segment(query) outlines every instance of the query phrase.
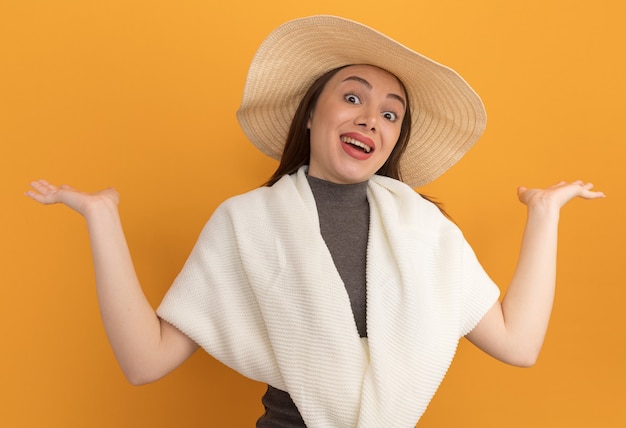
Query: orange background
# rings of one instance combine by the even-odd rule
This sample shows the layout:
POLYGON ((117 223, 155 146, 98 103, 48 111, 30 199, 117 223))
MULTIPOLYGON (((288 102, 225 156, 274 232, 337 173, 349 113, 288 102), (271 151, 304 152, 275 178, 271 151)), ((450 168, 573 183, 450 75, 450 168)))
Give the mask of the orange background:
POLYGON ((430 1, 319 0, 313 3, 276 0, 238 2, 183 1, 55 1, 3 0, 0 4, 0 293, 0 426, 12 427, 252 426, 261 412, 260 397, 265 387, 245 379, 200 352, 164 380, 138 388, 127 384, 113 357, 99 319, 85 221, 63 206, 43 207, 23 196, 29 181, 42 177, 90 191, 114 185, 122 195, 120 208, 134 260, 147 295, 156 307, 183 263, 206 219, 219 202, 230 196, 254 188, 269 176, 276 164, 256 151, 246 140, 235 120, 248 64, 261 40, 278 24, 292 18, 318 13, 336 14, 359 20, 459 71, 483 97, 489 116, 487 132, 475 148, 440 180, 420 190, 441 200, 465 232, 487 270, 504 290, 514 268, 525 212, 515 195, 516 185, 542 186, 579 178, 592 181, 609 195, 604 201, 573 201, 562 212, 557 299, 546 343, 537 365, 531 369, 511 368, 492 359, 462 341, 455 361, 419 427, 626 427, 626 322, 624 277, 626 104, 625 5, 624 0, 430 1))

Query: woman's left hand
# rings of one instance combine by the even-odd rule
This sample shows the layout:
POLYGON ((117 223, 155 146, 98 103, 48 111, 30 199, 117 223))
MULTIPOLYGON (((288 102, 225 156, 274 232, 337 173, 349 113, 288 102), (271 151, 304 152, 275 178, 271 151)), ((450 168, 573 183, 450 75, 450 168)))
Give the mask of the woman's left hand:
POLYGON ((506 363, 527 367, 534 364, 542 347, 551 312, 555 288, 558 220, 561 207, 574 198, 595 199, 605 197, 604 192, 592 191, 593 185, 582 181, 561 182, 544 189, 529 189, 525 187, 518 188, 518 199, 528 207, 528 215, 517 267, 502 302, 497 302, 487 313, 475 328, 466 336, 469 340, 485 352, 506 363))
POLYGON ((605 193, 592 190, 593 184, 579 180, 569 183, 563 181, 544 189, 518 187, 518 197, 520 201, 529 207, 545 206, 559 209, 569 201, 574 198, 579 197, 585 199, 595 199, 605 197, 605 193))

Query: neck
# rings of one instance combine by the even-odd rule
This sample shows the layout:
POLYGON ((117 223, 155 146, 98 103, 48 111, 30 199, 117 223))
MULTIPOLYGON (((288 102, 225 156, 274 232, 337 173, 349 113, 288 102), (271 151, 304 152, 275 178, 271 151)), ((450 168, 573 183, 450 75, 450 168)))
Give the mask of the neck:
POLYGON ((328 181, 307 175, 307 179, 316 200, 326 202, 335 205, 359 205, 367 202, 367 191, 368 181, 352 184, 339 184, 328 181))

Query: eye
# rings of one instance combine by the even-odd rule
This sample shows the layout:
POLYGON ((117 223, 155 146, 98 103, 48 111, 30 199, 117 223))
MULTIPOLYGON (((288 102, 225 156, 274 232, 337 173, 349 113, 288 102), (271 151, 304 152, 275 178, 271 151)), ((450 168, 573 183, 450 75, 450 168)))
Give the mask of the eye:
POLYGON ((395 122, 398 118, 397 114, 393 112, 389 111, 385 112, 383 112, 382 115, 384 118, 392 122, 395 122))
POLYGON ((348 103, 355 104, 361 104, 359 97, 353 94, 348 94, 344 96, 344 98, 348 103))

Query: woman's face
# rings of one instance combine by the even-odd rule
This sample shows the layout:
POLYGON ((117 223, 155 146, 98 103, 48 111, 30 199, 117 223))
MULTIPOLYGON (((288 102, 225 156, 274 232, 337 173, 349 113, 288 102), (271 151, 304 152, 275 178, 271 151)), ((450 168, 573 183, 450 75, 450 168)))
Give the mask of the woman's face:
POLYGON ((401 85, 395 76, 377 67, 366 65, 352 65, 339 70, 328 82, 322 91, 309 119, 311 153, 308 174, 314 177, 340 184, 350 184, 366 181, 384 164, 398 141, 406 104, 406 96, 401 85))

